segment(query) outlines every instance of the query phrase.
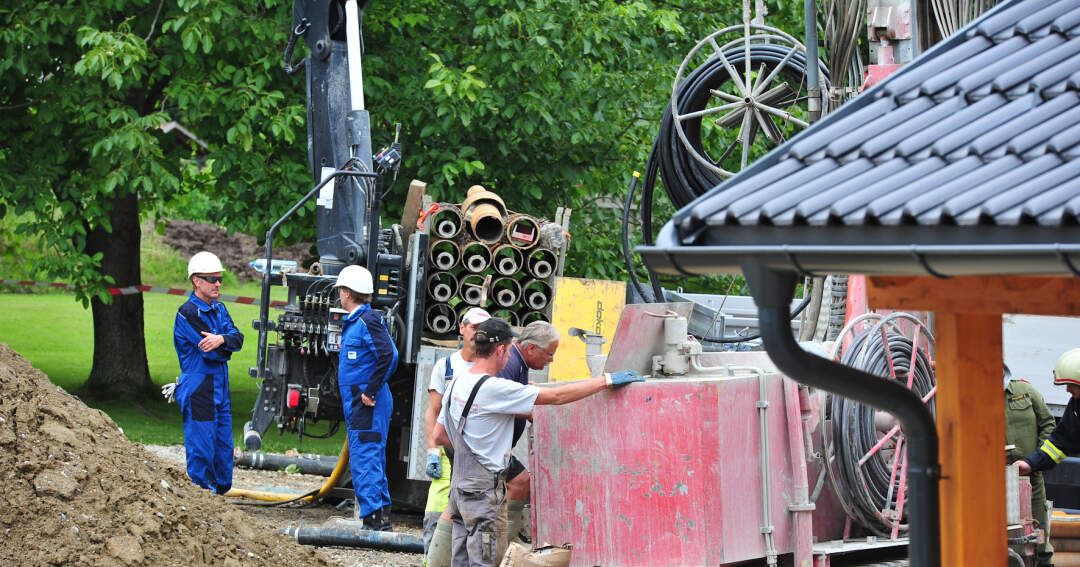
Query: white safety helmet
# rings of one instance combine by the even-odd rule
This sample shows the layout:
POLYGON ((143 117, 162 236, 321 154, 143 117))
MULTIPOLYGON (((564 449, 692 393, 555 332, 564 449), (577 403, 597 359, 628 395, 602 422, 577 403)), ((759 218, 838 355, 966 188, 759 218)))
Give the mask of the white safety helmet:
POLYGON ((1054 385, 1080 385, 1080 348, 1075 348, 1067 351, 1060 356, 1055 365, 1054 372, 1054 385))
POLYGON ((339 274, 335 285, 338 287, 345 287, 361 294, 369 294, 373 293, 373 281, 371 273, 364 267, 357 265, 350 265, 342 269, 339 274))
POLYGON ((210 273, 223 272, 224 269, 218 257, 213 253, 206 251, 200 251, 191 257, 188 263, 188 280, 195 274, 206 274, 210 273))

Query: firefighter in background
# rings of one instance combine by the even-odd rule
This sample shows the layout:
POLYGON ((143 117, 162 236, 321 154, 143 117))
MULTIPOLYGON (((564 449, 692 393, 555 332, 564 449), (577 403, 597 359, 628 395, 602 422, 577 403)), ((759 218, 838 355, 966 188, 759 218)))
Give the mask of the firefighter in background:
POLYGON ((188 475, 196 485, 224 495, 232 486, 233 448, 230 392, 227 363, 232 354, 242 348, 244 337, 235 326, 224 305, 219 300, 223 268, 218 256, 203 250, 192 256, 188 264, 188 276, 193 288, 188 300, 179 307, 174 324, 174 344, 179 360, 181 371, 175 390, 175 398, 182 413, 188 475))
POLYGON ((354 516, 363 521, 363 526, 370 530, 391 531, 390 510, 391 502, 385 470, 386 442, 393 405, 388 380, 397 368, 398 353, 380 313, 371 308, 373 281, 370 272, 361 266, 349 265, 341 271, 336 282, 342 308, 350 313, 344 318, 339 357, 338 379, 347 431, 355 501, 354 516))
MULTIPOLYGON (((1004 368, 1004 389, 1006 412, 1006 444, 1014 446, 1007 454, 1008 463, 1011 464, 1036 451, 1042 443, 1048 439, 1055 426, 1055 420, 1041 395, 1035 387, 1023 380, 1014 378, 1007 364, 1004 368)), ((1035 472, 1030 474, 1032 515, 1042 529, 1048 533, 1049 521, 1043 476, 1041 472, 1035 472)), ((1050 564, 1053 553, 1053 549, 1048 540, 1038 546, 1037 553, 1038 565, 1050 564)))

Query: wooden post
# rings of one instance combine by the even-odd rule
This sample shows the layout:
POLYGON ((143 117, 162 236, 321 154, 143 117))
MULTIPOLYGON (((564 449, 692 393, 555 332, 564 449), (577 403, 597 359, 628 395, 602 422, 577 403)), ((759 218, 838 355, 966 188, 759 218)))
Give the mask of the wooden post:
POLYGON ((937 427, 940 438, 940 459, 943 477, 940 488, 942 565, 1007 565, 1005 485, 1005 422, 1002 389, 1002 350, 1001 315, 984 313, 956 313, 937 311, 936 318, 937 427))

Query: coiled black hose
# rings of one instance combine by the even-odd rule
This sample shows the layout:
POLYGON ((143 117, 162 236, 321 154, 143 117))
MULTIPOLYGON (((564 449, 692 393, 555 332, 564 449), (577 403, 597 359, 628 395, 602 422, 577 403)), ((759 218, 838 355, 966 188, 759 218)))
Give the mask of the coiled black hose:
MULTIPOLYGON (((836 466, 832 470, 837 495, 845 504, 845 508, 859 524, 878 535, 890 536, 892 527, 882 512, 896 503, 898 490, 899 470, 890 493, 891 464, 880 449, 861 466, 858 461, 877 444, 879 437, 875 422, 876 409, 838 396, 830 395, 826 403, 836 466)), ((875 326, 854 336, 845 351, 841 363, 890 380, 889 358, 886 354, 880 327, 875 326), (862 356, 864 346, 868 351, 862 356)), ((906 381, 912 364, 912 340, 891 328, 886 333, 893 366, 897 380, 906 381)), ((915 354, 912 388, 920 397, 925 397, 934 386, 935 381, 930 362, 922 349, 915 354)), ((901 532, 906 529, 901 518, 901 532)))
MULTIPOLYGON (((676 208, 681 208, 720 184, 725 178, 698 161, 683 143, 676 130, 670 103, 664 112, 660 130, 654 142, 654 155, 659 161, 658 168, 667 194, 676 208)), ((732 79, 721 58, 714 57, 694 70, 679 86, 676 98, 680 116, 705 109, 713 96, 711 92, 732 79)), ((753 65, 764 65, 764 71, 760 67, 752 70, 769 74, 779 65, 784 64, 778 75, 795 84, 793 90, 799 92, 806 79, 806 57, 804 52, 797 51, 785 61, 791 47, 774 44, 755 44, 750 47, 750 58, 753 65)), ((702 140, 702 120, 710 117, 700 117, 681 121, 682 130, 695 151, 700 155, 704 155, 702 140)), ((734 70, 744 76, 745 49, 738 46, 724 51, 724 56, 734 70)), ((649 196, 652 192, 652 179, 647 177, 644 192, 649 196)), ((828 72, 822 64, 824 83, 828 87, 828 72)))
MULTIPOLYGON (((645 170, 640 209, 643 243, 646 247, 654 244, 652 225, 652 212, 656 175, 660 174, 669 199, 676 207, 681 208, 720 183, 723 178, 697 161, 683 144, 675 129, 670 102, 664 112, 659 132, 650 151, 645 170)), ((731 78, 721 59, 715 56, 694 70, 679 87, 677 97, 679 115, 703 110, 712 96, 709 90, 717 88, 731 78)), ((750 47, 751 62, 765 64, 764 73, 768 74, 783 62, 783 68, 779 74, 798 85, 806 81, 806 52, 798 51, 785 62, 785 58, 791 48, 780 44, 755 44, 750 47)), ((646 266, 652 293, 646 293, 636 275, 630 249, 628 230, 637 182, 637 175, 632 179, 623 208, 621 234, 622 254, 634 289, 644 301, 663 301, 663 294, 657 274, 646 266)), ((701 137, 701 118, 683 121, 683 131, 698 153, 703 155, 701 137)), ((745 50, 743 46, 736 46, 723 53, 734 71, 744 73, 745 50)), ((696 337, 704 342, 721 343, 738 343, 760 338, 758 333, 752 335, 724 337, 696 337)), ((792 312, 792 317, 796 316, 810 303, 806 299, 792 312)), ((828 70, 821 64, 822 74, 827 86, 828 70)))

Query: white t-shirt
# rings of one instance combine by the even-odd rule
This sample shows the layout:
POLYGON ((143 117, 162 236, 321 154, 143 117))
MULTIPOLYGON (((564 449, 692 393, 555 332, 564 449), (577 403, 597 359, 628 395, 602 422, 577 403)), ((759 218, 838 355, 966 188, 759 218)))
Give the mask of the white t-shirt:
MULTIPOLYGON (((531 413, 540 388, 532 385, 523 385, 507 379, 493 377, 485 381, 478 391, 464 428, 463 437, 469 448, 483 467, 494 473, 501 471, 507 466, 510 457, 515 415, 531 413)), ((445 403, 437 421, 448 429, 452 427, 456 429, 462 412, 475 384, 484 375, 467 372, 454 376, 449 403, 450 420, 447 420, 445 403)))
MULTIPOLYGON (((444 395, 446 387, 446 382, 445 377, 446 371, 444 357, 437 360, 432 369, 428 389, 433 390, 440 395, 444 395)), ((471 369, 475 362, 469 362, 464 360, 460 350, 453 352, 450 356, 451 372, 451 376, 455 376, 466 373, 471 369)))

